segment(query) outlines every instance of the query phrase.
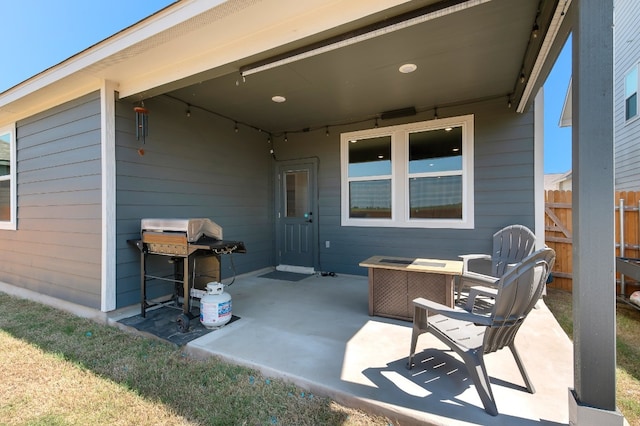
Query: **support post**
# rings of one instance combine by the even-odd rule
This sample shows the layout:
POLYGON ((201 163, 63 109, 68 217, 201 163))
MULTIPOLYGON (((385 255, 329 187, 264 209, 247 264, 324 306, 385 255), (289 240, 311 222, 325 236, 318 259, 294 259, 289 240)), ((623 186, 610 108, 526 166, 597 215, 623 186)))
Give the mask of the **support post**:
POLYGON ((574 389, 569 391, 569 404, 570 424, 589 425, 622 425, 624 419, 616 409, 616 339, 615 306, 615 235, 614 206, 613 114, 613 0, 574 0, 571 5, 573 17, 573 123, 572 146, 573 180, 573 224, 574 236, 573 255, 574 389))

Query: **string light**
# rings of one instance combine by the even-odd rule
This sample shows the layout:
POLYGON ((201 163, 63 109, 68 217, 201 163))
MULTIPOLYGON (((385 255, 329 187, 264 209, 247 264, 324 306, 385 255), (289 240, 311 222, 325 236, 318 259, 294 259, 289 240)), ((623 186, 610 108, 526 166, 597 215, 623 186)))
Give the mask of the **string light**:
POLYGON ((537 38, 538 37, 539 27, 537 22, 535 22, 535 23, 532 30, 532 34, 533 38, 537 38))
POLYGON ((234 123, 234 130, 237 134, 239 130, 238 126, 238 122, 236 120, 234 123))
POLYGON ((438 115, 437 108, 436 106, 434 109, 434 119, 438 119, 438 115))
POLYGON ((286 131, 284 134, 284 142, 288 142, 288 139, 286 131))
POLYGON ((325 134, 327 137, 330 136, 329 127, 330 126, 326 126, 326 130, 325 134))
POLYGON ((187 104, 186 116, 189 117, 191 117, 191 113, 190 106, 191 108, 190 104, 187 104))

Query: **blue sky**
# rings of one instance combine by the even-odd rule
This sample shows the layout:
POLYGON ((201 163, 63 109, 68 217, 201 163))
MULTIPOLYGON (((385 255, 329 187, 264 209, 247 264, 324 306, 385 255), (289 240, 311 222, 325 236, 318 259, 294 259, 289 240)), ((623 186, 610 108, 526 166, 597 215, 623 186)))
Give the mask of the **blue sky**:
MULTIPOLYGON (((0 0, 0 14, 3 18, 3 32, 5 36, 0 38, 0 55, 5 63, 0 69, 0 93, 100 41, 174 2, 173 0, 64 0, 60 1, 46 0, 0 0)), ((570 40, 559 58, 545 85, 545 173, 562 173, 571 169, 571 129, 558 127, 559 118, 571 73, 570 40)))

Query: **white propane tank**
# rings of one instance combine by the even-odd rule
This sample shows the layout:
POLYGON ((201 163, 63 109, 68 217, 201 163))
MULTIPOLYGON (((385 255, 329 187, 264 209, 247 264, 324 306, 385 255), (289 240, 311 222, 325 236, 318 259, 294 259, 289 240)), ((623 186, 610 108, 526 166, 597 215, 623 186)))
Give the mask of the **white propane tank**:
POLYGON ((220 327, 229 322, 232 316, 232 304, 231 297, 228 293, 224 292, 224 284, 217 282, 211 282, 206 285, 207 294, 202 297, 200 303, 200 321, 204 327, 211 329, 220 327))

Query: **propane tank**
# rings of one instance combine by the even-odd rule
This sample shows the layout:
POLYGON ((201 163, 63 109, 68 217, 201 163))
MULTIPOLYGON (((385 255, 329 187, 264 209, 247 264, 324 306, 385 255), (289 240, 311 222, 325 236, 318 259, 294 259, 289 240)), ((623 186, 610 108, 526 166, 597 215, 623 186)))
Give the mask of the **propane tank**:
POLYGON ((200 305, 200 321, 204 327, 211 329, 218 328, 229 322, 232 316, 232 304, 231 297, 228 293, 224 292, 224 284, 217 282, 211 282, 206 285, 207 293, 201 298, 200 305))

